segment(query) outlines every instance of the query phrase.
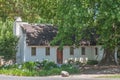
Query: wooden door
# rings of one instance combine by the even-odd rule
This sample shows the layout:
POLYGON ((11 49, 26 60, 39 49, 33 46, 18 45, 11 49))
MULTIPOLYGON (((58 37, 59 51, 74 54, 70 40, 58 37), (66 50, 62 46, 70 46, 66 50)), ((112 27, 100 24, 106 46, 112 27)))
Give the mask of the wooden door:
POLYGON ((57 49, 57 62, 58 64, 62 64, 63 62, 63 50, 57 49))

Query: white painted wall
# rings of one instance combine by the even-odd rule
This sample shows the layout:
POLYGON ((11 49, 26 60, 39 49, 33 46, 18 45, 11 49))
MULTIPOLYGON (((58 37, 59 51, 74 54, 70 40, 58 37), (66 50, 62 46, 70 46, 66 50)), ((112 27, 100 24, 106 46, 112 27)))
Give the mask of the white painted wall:
MULTIPOLYGON (((51 45, 50 50, 50 55, 49 56, 45 56, 45 59, 49 59, 47 60, 52 61, 56 63, 57 63, 57 56, 56 58, 57 54, 57 47, 52 47, 51 45)), ((44 54, 45 54, 45 53, 44 52, 44 54)))
POLYGON ((103 46, 97 46, 99 50, 98 51, 98 56, 97 60, 100 61, 101 60, 103 56, 104 50, 102 47, 103 46))
POLYGON ((36 56, 32 56, 31 53, 31 47, 29 46, 30 47, 26 47, 25 50, 24 54, 25 54, 24 62, 29 61, 40 61, 47 60, 52 61, 56 63, 56 53, 57 47, 50 47, 50 55, 47 55, 46 57, 46 53, 45 49, 46 51, 46 46, 42 46, 36 47, 36 56))
POLYGON ((70 47, 66 46, 68 47, 64 47, 63 52, 63 63, 65 63, 65 61, 71 58, 74 59, 76 58, 79 59, 84 57, 89 59, 87 60, 96 60, 100 61, 102 59, 103 49, 101 49, 101 46, 85 46, 85 55, 82 55, 81 51, 81 47, 75 48, 74 51, 74 55, 70 55, 70 47), (95 47, 99 48, 98 49, 98 55, 95 54, 95 47), (98 57, 97 58, 97 56, 98 56, 98 57))
MULTIPOLYGON (((47 60, 52 61, 56 63, 57 63, 57 56, 56 58, 57 54, 57 50, 58 46, 57 46, 52 47, 51 45, 50 50, 50 55, 46 56, 46 54, 45 47, 47 46, 42 46, 36 47, 36 56, 31 56, 31 47, 29 46, 25 46, 24 51, 24 55, 21 56, 25 57, 21 59, 23 59, 23 62, 30 61, 40 61, 47 60)), ((95 50, 95 46, 86 46, 85 49, 86 55, 81 55, 81 47, 77 48, 74 49, 74 55, 70 55, 70 47, 68 46, 64 46, 63 51, 63 63, 65 63, 65 61, 71 58, 76 59, 74 58, 80 59, 82 57, 86 57, 90 60, 96 60, 95 50)), ((101 56, 102 58, 101 54, 103 53, 103 49, 102 51, 101 46, 97 46, 99 50, 98 51, 98 56, 99 56, 97 60, 101 60, 101 56)))
POLYGON ((13 34, 19 38, 18 44, 17 47, 16 60, 17 64, 18 63, 24 62, 24 55, 23 57, 25 48, 24 46, 26 45, 26 40, 25 42, 26 38, 26 36, 27 35, 23 34, 22 29, 20 26, 23 24, 29 24, 25 22, 22 22, 22 20, 19 16, 14 23, 13 26, 13 34))

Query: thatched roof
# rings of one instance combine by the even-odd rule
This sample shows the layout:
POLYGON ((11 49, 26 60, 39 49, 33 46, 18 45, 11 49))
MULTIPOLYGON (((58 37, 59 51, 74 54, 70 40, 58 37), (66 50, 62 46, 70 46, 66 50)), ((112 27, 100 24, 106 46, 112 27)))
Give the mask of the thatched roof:
POLYGON ((21 26, 23 31, 26 35, 26 42, 28 46, 38 46, 45 45, 49 45, 51 40, 54 40, 52 39, 56 36, 57 32, 57 28, 51 25, 45 24, 34 25, 28 24, 24 24, 22 25, 21 26))

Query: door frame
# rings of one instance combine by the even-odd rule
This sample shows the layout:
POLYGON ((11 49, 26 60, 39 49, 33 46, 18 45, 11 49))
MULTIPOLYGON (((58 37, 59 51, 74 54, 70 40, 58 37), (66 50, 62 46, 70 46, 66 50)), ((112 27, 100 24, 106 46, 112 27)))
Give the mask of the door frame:
POLYGON ((58 48, 57 49, 56 53, 57 51, 56 56, 57 60, 57 64, 62 64, 63 62, 63 48, 62 50, 58 48))

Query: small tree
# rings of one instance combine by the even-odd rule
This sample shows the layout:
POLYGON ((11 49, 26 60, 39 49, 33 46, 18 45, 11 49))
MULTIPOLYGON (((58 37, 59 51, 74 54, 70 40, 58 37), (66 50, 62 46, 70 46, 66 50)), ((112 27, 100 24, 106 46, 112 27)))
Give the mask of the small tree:
POLYGON ((16 56, 15 52, 16 54, 16 47, 18 39, 14 36, 12 30, 13 32, 12 28, 12 24, 13 22, 12 21, 8 21, 4 22, 1 21, 0 24, 0 56, 4 56, 4 59, 7 60, 11 59, 15 59, 15 54, 16 56))

